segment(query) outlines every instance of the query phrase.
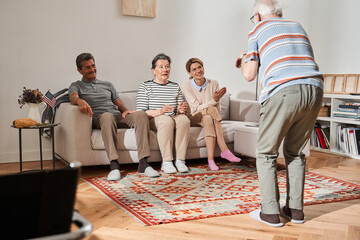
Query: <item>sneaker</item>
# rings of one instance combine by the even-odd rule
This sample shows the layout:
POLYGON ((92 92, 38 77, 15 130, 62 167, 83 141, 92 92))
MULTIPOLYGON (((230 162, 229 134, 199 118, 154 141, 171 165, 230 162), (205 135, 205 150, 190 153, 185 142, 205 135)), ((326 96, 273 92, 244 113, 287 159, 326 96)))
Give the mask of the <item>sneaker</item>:
POLYGON ((179 172, 184 173, 189 171, 189 168, 185 165, 185 161, 183 160, 179 160, 177 159, 175 163, 176 167, 179 172))
POLYGON ((176 173, 177 171, 172 162, 173 161, 168 161, 170 162, 163 162, 162 165, 161 170, 165 171, 164 172, 169 174, 176 173))
POLYGON ((139 173, 142 174, 150 178, 152 178, 159 177, 160 175, 160 173, 152 168, 153 167, 149 166, 145 169, 144 173, 139 173))
POLYGON ((111 171, 110 172, 107 177, 107 180, 110 181, 116 181, 120 180, 121 176, 120 171, 117 169, 115 169, 111 171))
POLYGON ((281 222, 278 214, 262 214, 260 208, 249 213, 249 216, 254 219, 260 222, 264 223, 273 227, 282 227, 284 224, 281 222))
POLYGON ((293 223, 301 224, 305 222, 305 219, 304 214, 302 210, 292 209, 286 206, 283 206, 281 209, 281 215, 288 219, 289 220, 293 223))

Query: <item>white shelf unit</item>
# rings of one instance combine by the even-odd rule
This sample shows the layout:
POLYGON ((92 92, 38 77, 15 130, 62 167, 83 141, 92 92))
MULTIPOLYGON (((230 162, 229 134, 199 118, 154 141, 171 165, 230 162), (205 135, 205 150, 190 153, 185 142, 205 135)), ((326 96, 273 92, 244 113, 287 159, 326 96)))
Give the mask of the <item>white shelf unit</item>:
POLYGON ((338 125, 352 125, 360 128, 360 120, 354 120, 347 118, 334 117, 333 111, 336 111, 340 104, 342 104, 345 102, 356 102, 360 103, 360 95, 338 94, 324 94, 324 98, 323 100, 324 104, 331 105, 331 110, 330 117, 318 117, 317 120, 321 125, 330 126, 330 145, 329 149, 324 149, 312 146, 311 149, 323 152, 338 154, 344 156, 346 156, 357 159, 360 159, 360 155, 356 155, 340 152, 338 148, 336 143, 337 139, 337 129, 338 125))

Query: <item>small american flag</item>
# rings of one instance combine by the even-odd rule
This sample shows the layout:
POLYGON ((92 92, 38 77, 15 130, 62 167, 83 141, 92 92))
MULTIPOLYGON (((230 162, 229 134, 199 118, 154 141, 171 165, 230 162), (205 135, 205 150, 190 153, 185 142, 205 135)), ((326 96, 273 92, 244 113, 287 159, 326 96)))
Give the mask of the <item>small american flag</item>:
POLYGON ((53 108, 54 108, 56 102, 56 98, 49 92, 51 91, 48 91, 43 98, 43 101, 48 105, 53 108))

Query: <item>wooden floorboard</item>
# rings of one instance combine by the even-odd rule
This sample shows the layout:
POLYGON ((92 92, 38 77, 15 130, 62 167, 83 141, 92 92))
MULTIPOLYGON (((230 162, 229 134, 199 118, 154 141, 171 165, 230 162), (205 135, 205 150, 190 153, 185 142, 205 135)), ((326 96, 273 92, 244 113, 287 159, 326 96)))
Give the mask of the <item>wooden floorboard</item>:
MULTIPOLYGON (((302 224, 295 224, 288 222, 281 228, 274 228, 258 222, 250 218, 247 214, 219 217, 154 226, 144 226, 115 205, 99 192, 83 181, 79 179, 75 208, 85 217, 92 222, 94 231, 84 239, 91 240, 110 240, 127 239, 131 240, 146 239, 163 240, 203 239, 241 239, 304 240, 320 239, 327 240, 340 240, 344 239, 351 240, 360 240, 360 199, 324 204, 305 206, 306 223, 302 224)), ((313 151, 307 161, 307 170, 349 181, 360 183, 360 160, 348 158, 330 154, 313 151)), ((82 177, 105 175, 109 172, 108 166, 82 167, 82 177)), ((19 163, 0 164, 0 174, 14 173, 19 171, 19 163)), ((136 164, 121 166, 121 175, 136 171, 136 164)), ((37 160, 36 162, 25 162, 23 166, 24 170, 37 169, 41 167, 37 160)), ((206 164, 206 160, 189 161, 189 165, 206 164)), ((52 169, 52 161, 44 161, 44 169, 52 169)), ((56 161, 56 168, 64 166, 62 162, 56 161)), ((160 169, 160 163, 151 163, 156 169, 160 169)), ((279 163, 285 162, 280 159, 279 163)))

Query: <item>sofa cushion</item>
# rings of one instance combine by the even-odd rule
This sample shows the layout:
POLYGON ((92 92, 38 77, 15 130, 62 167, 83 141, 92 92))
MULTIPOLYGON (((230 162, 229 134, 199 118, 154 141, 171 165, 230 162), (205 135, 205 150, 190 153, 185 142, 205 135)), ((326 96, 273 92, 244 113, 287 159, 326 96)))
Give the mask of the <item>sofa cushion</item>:
MULTIPOLYGON (((130 150, 137 151, 137 145, 135 135, 135 130, 136 129, 133 128, 129 129, 117 129, 117 138, 118 140, 117 145, 117 149, 120 150, 130 150)), ((91 144, 93 149, 96 150, 103 150, 105 149, 104 144, 101 133, 101 130, 97 129, 93 129, 91 137, 91 144)), ((159 150, 156 133, 152 131, 150 131, 150 149, 153 150, 159 150)))
POLYGON ((137 91, 135 90, 133 91, 119 92, 119 97, 120 99, 128 110, 136 110, 136 101, 137 91))
POLYGON ((226 92, 224 96, 220 99, 220 114, 223 120, 227 120, 230 119, 230 96, 231 96, 229 92, 226 92))

